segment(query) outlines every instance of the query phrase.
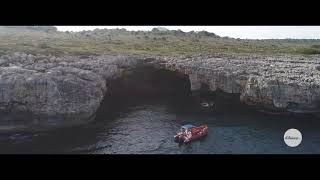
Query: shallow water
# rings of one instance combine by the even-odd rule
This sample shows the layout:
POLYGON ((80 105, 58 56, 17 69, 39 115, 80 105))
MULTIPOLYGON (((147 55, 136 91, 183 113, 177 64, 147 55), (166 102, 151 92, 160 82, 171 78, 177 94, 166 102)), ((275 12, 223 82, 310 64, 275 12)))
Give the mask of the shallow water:
POLYGON ((24 133, 4 134, 0 135, 0 153, 21 153, 25 154, 34 153, 41 153, 50 154, 54 153, 75 154, 79 153, 84 154, 194 154, 262 154, 303 153, 307 154, 314 153, 320 153, 320 119, 316 119, 308 116, 302 117, 293 117, 274 115, 268 115, 251 111, 244 106, 236 106, 228 105, 217 112, 212 112, 204 111, 198 108, 198 104, 187 98, 132 99, 122 98, 124 99, 111 100, 109 104, 105 103, 99 112, 95 121, 89 124, 75 127, 62 129, 43 133, 24 133), (196 125, 208 124, 209 128, 208 136, 198 141, 185 145, 179 145, 173 141, 173 136, 180 126, 189 123, 196 125), (301 131, 303 138, 302 142, 297 148, 291 148, 286 145, 283 140, 283 136, 286 130, 291 128, 295 128, 301 131))

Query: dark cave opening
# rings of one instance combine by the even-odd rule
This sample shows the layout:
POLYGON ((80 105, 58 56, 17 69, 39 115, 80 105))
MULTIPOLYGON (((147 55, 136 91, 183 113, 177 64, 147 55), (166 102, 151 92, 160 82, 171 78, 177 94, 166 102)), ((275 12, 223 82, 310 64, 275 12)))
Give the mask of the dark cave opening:
POLYGON ((119 111, 124 107, 134 104, 148 102, 151 100, 163 101, 174 106, 182 106, 186 108, 186 111, 190 110, 191 111, 203 113, 224 112, 230 110, 239 111, 240 109, 245 107, 240 101, 240 94, 236 94, 226 93, 221 90, 211 91, 208 85, 203 83, 198 91, 191 91, 191 83, 188 75, 180 73, 148 66, 143 66, 135 69, 126 75, 118 79, 111 81, 107 84, 108 88, 106 95, 97 113, 97 116, 102 116, 106 113, 113 113, 119 111), (214 106, 205 107, 200 104, 213 102, 214 106))
POLYGON ((183 74, 166 70, 156 68, 148 66, 144 66, 135 69, 125 76, 120 79, 114 80, 108 84, 109 89, 108 91, 108 95, 125 98, 136 97, 153 98, 167 96, 173 97, 180 96, 189 96, 191 92, 190 89, 190 83, 188 75, 183 74))
POLYGON ((258 106, 250 106, 240 101, 240 93, 227 93, 219 89, 211 91, 208 84, 202 83, 200 89, 196 91, 191 91, 191 83, 188 75, 163 69, 159 69, 151 66, 140 66, 142 67, 136 68, 120 78, 111 81, 107 83, 108 90, 97 112, 96 116, 103 116, 107 113, 114 113, 122 110, 122 108, 130 105, 137 104, 150 103, 150 100, 155 100, 165 102, 173 105, 186 107, 186 111, 189 110, 202 113, 206 112, 213 113, 223 113, 238 112, 259 113, 275 115, 291 115, 291 113, 285 112, 282 110, 271 110, 258 106))
POLYGON ((125 109, 129 106, 139 104, 149 103, 153 101, 158 102, 162 102, 170 104, 178 102, 189 104, 192 100, 191 91, 191 86, 189 76, 181 73, 169 71, 169 70, 160 69, 150 66, 140 66, 142 67, 136 68, 120 78, 110 81, 107 85, 108 89, 106 94, 95 116, 99 119, 103 119, 106 114, 109 116, 113 114, 115 115, 119 112, 125 109))

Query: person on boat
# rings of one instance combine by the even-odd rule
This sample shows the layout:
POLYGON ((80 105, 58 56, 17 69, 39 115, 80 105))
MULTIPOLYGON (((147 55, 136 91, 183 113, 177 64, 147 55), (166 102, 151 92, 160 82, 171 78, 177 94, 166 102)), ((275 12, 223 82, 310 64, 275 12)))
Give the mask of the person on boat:
POLYGON ((187 135, 188 134, 188 130, 186 129, 185 128, 184 135, 187 135))

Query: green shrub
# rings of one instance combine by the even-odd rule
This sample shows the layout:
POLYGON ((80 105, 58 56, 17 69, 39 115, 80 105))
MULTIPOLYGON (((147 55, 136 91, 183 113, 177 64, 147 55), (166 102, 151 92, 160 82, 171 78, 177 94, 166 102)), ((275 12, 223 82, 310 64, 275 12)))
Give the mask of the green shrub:
POLYGON ((41 43, 40 45, 39 43, 39 48, 41 48, 46 49, 51 47, 49 46, 45 43, 41 43))
POLYGON ((316 54, 320 54, 320 49, 308 48, 300 48, 302 49, 298 49, 296 52, 300 54, 305 54, 309 55, 316 54))
POLYGON ((311 48, 316 48, 320 49, 320 45, 312 45, 311 48))
POLYGON ((5 50, 0 49, 0 56, 7 54, 5 52, 5 50))

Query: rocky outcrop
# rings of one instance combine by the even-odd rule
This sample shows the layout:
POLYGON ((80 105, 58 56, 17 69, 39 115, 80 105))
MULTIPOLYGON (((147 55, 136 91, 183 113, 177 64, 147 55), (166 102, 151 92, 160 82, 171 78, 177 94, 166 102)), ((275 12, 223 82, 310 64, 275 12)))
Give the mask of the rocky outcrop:
POLYGON ((259 105, 267 108, 284 109, 291 111, 315 111, 320 111, 320 106, 318 105, 320 98, 320 72, 318 68, 320 61, 319 57, 312 57, 306 58, 293 56, 289 57, 285 56, 272 57, 262 56, 240 56, 236 57, 228 56, 209 56, 204 58, 202 57, 177 60, 173 59, 166 63, 166 68, 174 71, 178 71, 189 75, 192 89, 197 91, 201 86, 201 84, 207 84, 212 92, 218 89, 228 93, 240 93, 240 99, 247 104, 252 105, 259 105))
POLYGON ((30 118, 23 116, 20 121, 18 117, 10 118, 5 118, 0 121, 0 130, 27 129, 44 129, 48 127, 68 126, 75 124, 85 123, 93 119, 98 108, 108 89, 111 81, 129 75, 138 67, 147 65, 157 69, 164 69, 188 75, 191 83, 191 90, 196 91, 204 85, 208 86, 210 91, 222 90, 223 92, 240 94, 240 100, 246 104, 260 106, 268 108, 299 112, 310 112, 319 111, 320 89, 320 58, 316 56, 305 58, 294 56, 290 57, 284 56, 273 57, 261 56, 201 55, 193 57, 153 57, 125 55, 75 56, 57 57, 40 55, 36 56, 22 53, 11 54, 0 57, 0 112, 7 114, 30 114, 30 118))
MULTIPOLYGON (((28 122, 24 116, 24 121, 19 121, 15 119, 8 120, 14 122, 12 127, 37 128, 62 126, 82 123, 87 122, 92 119, 102 100, 108 88, 106 81, 120 77, 131 67, 135 67, 136 60, 132 58, 117 56, 109 56, 89 57, 81 59, 80 57, 65 57, 61 58, 42 56, 36 56, 16 53, 15 55, 1 57, 0 76, 0 111, 13 114, 15 113, 28 112, 32 114, 28 122)), ((9 130, 11 129, 7 122, 0 122, 9 130)))

